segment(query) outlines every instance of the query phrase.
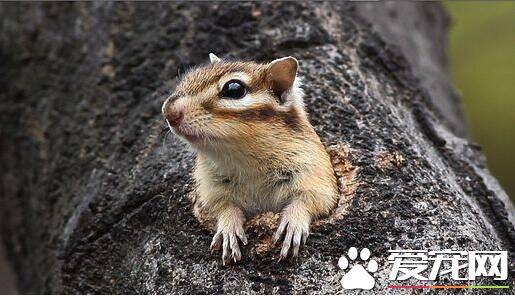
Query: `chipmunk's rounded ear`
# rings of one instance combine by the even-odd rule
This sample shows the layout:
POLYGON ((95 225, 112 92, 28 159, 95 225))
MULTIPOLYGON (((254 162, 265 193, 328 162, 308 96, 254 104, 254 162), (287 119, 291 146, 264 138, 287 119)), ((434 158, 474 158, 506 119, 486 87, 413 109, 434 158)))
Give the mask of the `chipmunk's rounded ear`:
POLYGON ((293 86, 296 76, 298 66, 298 62, 295 58, 291 57, 285 57, 283 58, 277 59, 269 63, 267 69, 268 78, 271 84, 271 87, 274 93, 281 99, 283 93, 288 90, 293 86))
POLYGON ((217 63, 221 61, 221 59, 214 54, 213 53, 209 53, 210 62, 213 63, 217 63))

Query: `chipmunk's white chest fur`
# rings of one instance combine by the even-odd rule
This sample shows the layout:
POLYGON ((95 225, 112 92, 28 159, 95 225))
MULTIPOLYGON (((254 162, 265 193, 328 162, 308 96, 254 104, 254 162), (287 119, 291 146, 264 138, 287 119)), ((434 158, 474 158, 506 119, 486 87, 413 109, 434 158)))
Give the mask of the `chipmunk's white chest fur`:
POLYGON ((210 195, 210 201, 200 200, 207 203, 223 201, 231 203, 239 207, 248 215, 253 215, 269 211, 276 212, 280 212, 291 199, 294 183, 294 174, 289 171, 280 170, 270 171, 263 171, 258 168, 250 169, 244 169, 238 168, 228 165, 222 165, 206 160, 199 162, 195 171, 194 175, 197 185, 198 195, 203 196, 210 195))

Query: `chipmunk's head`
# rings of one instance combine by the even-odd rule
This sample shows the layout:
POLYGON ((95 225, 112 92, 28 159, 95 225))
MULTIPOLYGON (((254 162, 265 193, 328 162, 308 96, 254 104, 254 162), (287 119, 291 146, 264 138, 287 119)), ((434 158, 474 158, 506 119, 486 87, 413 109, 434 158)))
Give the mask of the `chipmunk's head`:
POLYGON ((236 146, 241 143, 250 143, 259 137, 283 130, 289 133, 300 131, 307 122, 302 99, 302 94, 297 76, 298 61, 292 57, 287 57, 275 60, 267 64, 262 64, 251 62, 227 62, 222 60, 210 53, 211 63, 188 72, 179 83, 175 91, 163 104, 163 113, 172 131, 184 138, 197 149, 218 148, 228 145, 236 146))

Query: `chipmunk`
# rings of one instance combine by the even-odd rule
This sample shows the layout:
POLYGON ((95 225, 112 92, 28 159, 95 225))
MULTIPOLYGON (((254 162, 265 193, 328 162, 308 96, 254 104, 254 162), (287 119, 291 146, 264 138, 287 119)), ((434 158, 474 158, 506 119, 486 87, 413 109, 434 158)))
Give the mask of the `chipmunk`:
POLYGON ((217 229, 211 244, 211 250, 218 250, 222 247, 222 260, 224 265, 231 256, 235 262, 242 259, 238 239, 246 246, 247 239, 244 229, 245 219, 264 212, 281 212, 281 219, 274 237, 275 243, 283 239, 279 260, 286 258, 290 252, 294 258, 298 254, 300 245, 304 243, 309 235, 310 223, 315 219, 328 214, 337 202, 337 183, 329 157, 308 119, 303 102, 303 95, 297 75, 298 61, 292 57, 279 58, 267 64, 251 62, 228 62, 210 54, 211 63, 189 71, 178 84, 175 91, 163 104, 162 111, 171 130, 187 142, 198 153, 193 175, 196 183, 197 204, 217 222, 217 229))

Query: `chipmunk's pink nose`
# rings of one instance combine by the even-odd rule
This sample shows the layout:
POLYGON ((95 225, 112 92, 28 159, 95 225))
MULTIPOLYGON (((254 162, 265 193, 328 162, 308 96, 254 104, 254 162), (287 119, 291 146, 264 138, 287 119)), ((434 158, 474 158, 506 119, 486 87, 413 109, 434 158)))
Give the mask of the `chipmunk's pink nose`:
POLYGON ((170 124, 170 125, 174 126, 178 126, 181 122, 184 117, 184 110, 181 108, 176 108, 178 107, 171 105, 173 104, 169 104, 165 114, 166 118, 170 124))

